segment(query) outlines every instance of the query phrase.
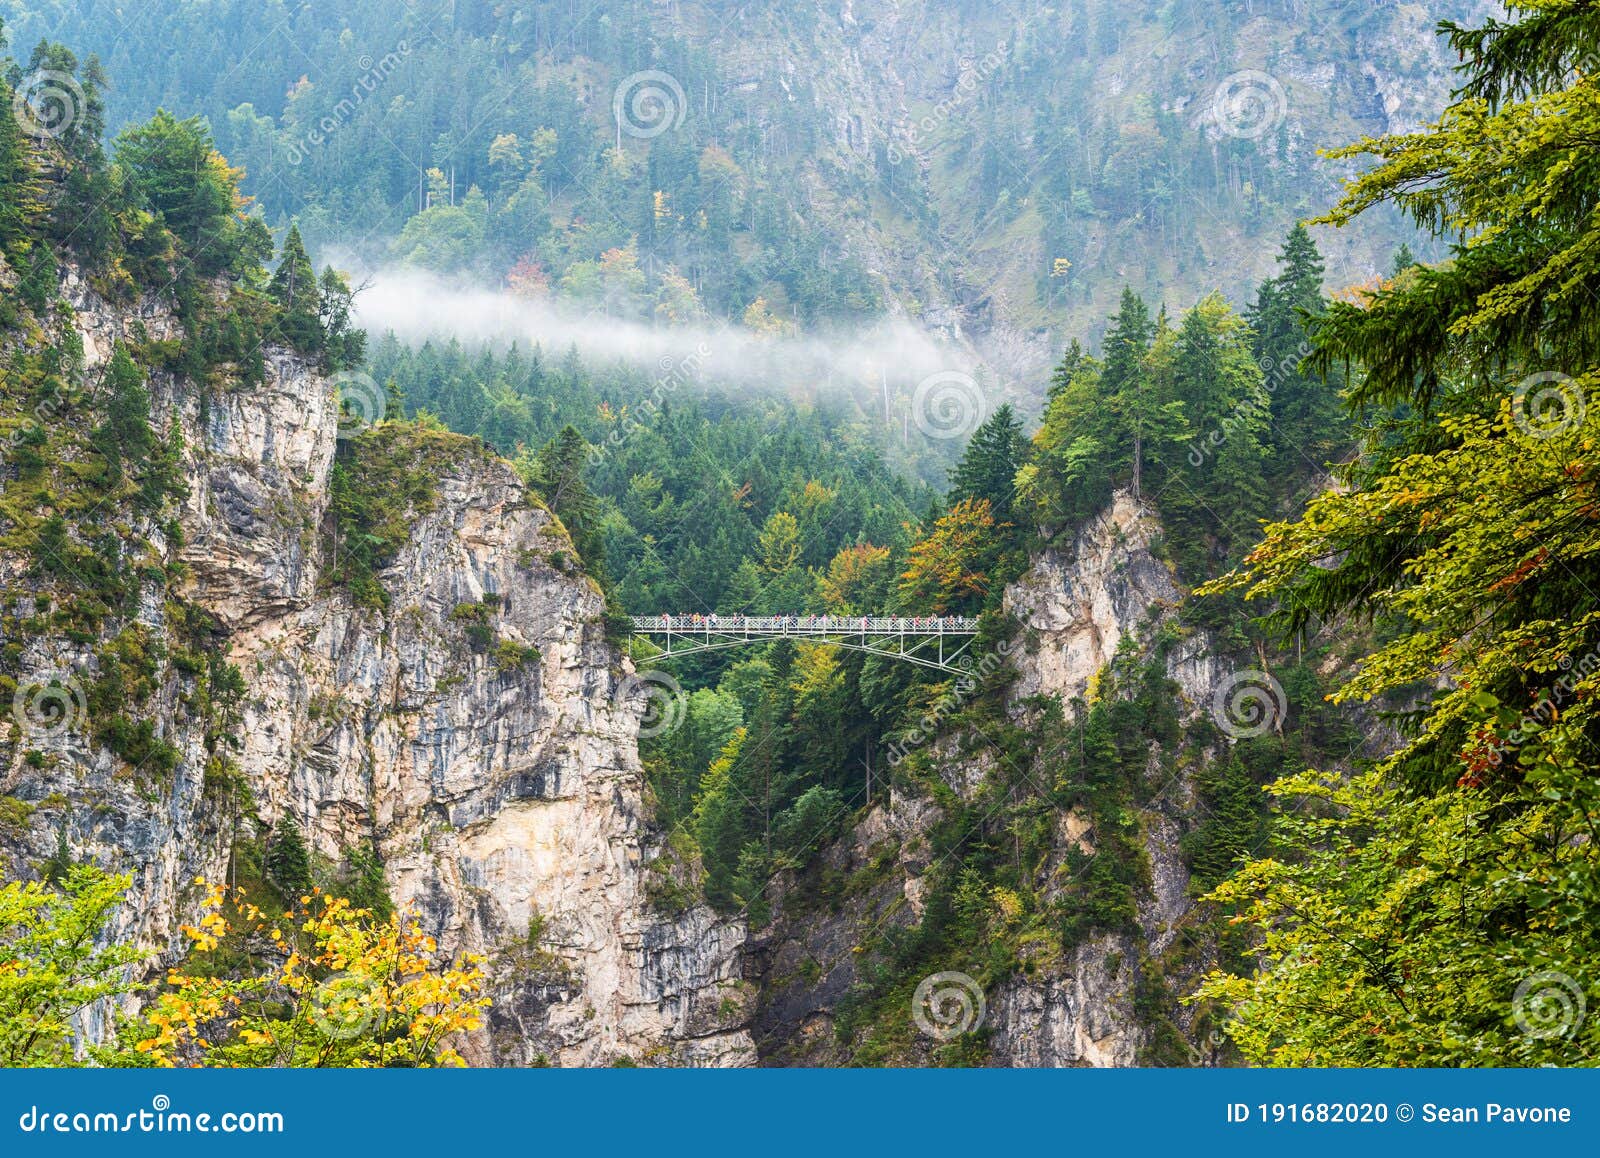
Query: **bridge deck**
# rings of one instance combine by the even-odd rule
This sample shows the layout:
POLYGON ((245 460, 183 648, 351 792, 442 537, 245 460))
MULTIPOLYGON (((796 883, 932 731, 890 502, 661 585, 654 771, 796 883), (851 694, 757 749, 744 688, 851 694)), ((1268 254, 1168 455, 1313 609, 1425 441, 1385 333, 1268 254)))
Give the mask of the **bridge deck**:
POLYGON ((800 636, 815 635, 896 636, 975 635, 980 621, 975 617, 818 616, 670 615, 670 616, 632 616, 633 632, 645 635, 678 635, 800 636))
POLYGON ((977 617, 672 615, 632 617, 634 635, 651 637, 660 650, 658 658, 670 658, 745 645, 764 638, 811 638, 830 645, 913 663, 949 672, 964 671, 971 661, 964 655, 978 629, 977 617))

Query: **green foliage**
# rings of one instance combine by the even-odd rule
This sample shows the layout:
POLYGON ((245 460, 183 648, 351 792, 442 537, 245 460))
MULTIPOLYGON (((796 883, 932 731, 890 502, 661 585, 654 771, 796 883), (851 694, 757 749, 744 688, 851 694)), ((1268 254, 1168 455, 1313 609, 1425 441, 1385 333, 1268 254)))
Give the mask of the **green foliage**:
POLYGON ((158 778, 168 776, 177 768, 180 752, 157 733, 157 722, 152 717, 137 715, 156 690, 164 652, 142 624, 128 627, 97 652, 99 674, 87 693, 89 714, 94 726, 94 739, 136 769, 158 778))
POLYGON ((216 150, 207 129, 199 116, 180 121, 162 108, 149 122, 125 130, 116 141, 116 160, 139 207, 152 212, 182 243, 197 275, 205 275, 231 268, 235 259, 255 257, 238 245, 244 226, 236 215, 240 205, 237 171, 229 169, 216 150))
POLYGON ((348 851, 345 864, 334 889, 358 909, 370 911, 378 918, 387 918, 396 911, 388 891, 383 863, 372 841, 365 841, 348 851))
POLYGON ((1347 782, 1311 773, 1282 781, 1272 790, 1281 803, 1276 835, 1289 857, 1254 860, 1214 892, 1214 899, 1236 907, 1261 938, 1259 974, 1214 974, 1199 994, 1232 1008, 1228 1030, 1251 1064, 1291 1066, 1591 1065, 1600 1054, 1600 1028, 1578 1011, 1594 999, 1592 931, 1600 912, 1600 868, 1590 835, 1599 801, 1590 769, 1552 760, 1574 733, 1556 728, 1522 756, 1537 793, 1471 788, 1434 795, 1415 794, 1372 772, 1347 782))
POLYGON ((311 891, 314 883, 309 850, 294 818, 284 815, 274 827, 266 846, 263 868, 267 878, 288 900, 311 891))
MULTIPOLYGON (((1261 432, 1272 461, 1271 472, 1278 487, 1293 486, 1296 479, 1330 464, 1349 444, 1353 426, 1339 399, 1340 377, 1334 372, 1326 381, 1302 366, 1312 352, 1307 330, 1314 329, 1324 313, 1323 282, 1324 263, 1304 225, 1296 225, 1279 254, 1279 275, 1262 283, 1248 317, 1256 360, 1264 375, 1264 387, 1270 395, 1268 430, 1261 432)), ((1396 258, 1398 270, 1415 263, 1409 250, 1403 246, 1396 258)))
POLYGON ((523 644, 510 639, 500 639, 496 643, 491 654, 491 663, 497 674, 508 675, 536 665, 541 657, 540 649, 536 646, 523 644))
POLYGON ((291 225, 284 241, 278 264, 266 291, 280 308, 277 330, 289 344, 306 353, 319 353, 325 336, 321 316, 322 305, 318 281, 312 264, 305 251, 297 226, 291 225))
POLYGON ((1196 781, 1203 801, 1203 818, 1198 826, 1184 836, 1180 847, 1192 870, 1194 887, 1206 891, 1227 877, 1240 859, 1254 853, 1263 846, 1266 834, 1265 801, 1259 784, 1247 774, 1243 761, 1237 753, 1230 753, 1226 759, 1208 767, 1196 781))
POLYGON ((495 639, 493 627, 494 614, 498 604, 498 597, 485 595, 481 600, 459 603, 450 612, 451 621, 461 625, 473 651, 480 653, 489 651, 495 639))
MULTIPOLYGON (((1324 465, 1349 444, 1349 422, 1341 416, 1338 385, 1310 374, 1308 329, 1318 325, 1323 312, 1321 259, 1305 229, 1296 227, 1280 254, 1280 274, 1263 284, 1248 319, 1241 319, 1215 293, 1197 304, 1174 331, 1163 316, 1152 320, 1143 300, 1128 290, 1105 338, 1103 359, 1093 359, 1074 341, 1052 378, 1046 410, 1027 459, 1016 473, 1017 490, 1046 538, 1071 531, 1104 509, 1118 487, 1154 507, 1163 520, 1166 547, 1181 575, 1193 583, 1213 577, 1257 540, 1262 518, 1299 502, 1303 488, 1320 485, 1324 465)), ((1201 610, 1195 622, 1212 628, 1227 627, 1238 618, 1229 604, 1201 610)))
POLYGON ((964 451, 961 461, 952 472, 947 500, 952 503, 965 499, 987 500, 998 523, 1010 524, 1015 516, 1015 476, 1023 464, 1027 446, 1021 423, 1010 404, 1000 406, 975 432, 964 451))
POLYGON ((524 462, 523 479, 544 498, 547 505, 563 522, 591 573, 604 574, 604 555, 603 542, 598 533, 599 503, 583 476, 590 459, 590 448, 576 428, 568 424, 534 456, 531 462, 524 462))
POLYGON ((840 415, 760 399, 732 405, 721 399, 696 397, 686 384, 671 398, 637 370, 585 367, 571 356, 551 365, 540 350, 469 353, 454 343, 407 350, 386 337, 373 351, 370 369, 376 379, 390 381, 414 413, 431 413, 452 429, 476 435, 517 462, 519 471, 562 519, 588 572, 609 588, 615 604, 635 614, 662 611, 823 611, 810 571, 827 568, 838 552, 864 543, 897 548, 908 540, 905 524, 930 505, 931 491, 905 480, 871 449, 866 433, 840 415), (761 571, 760 535, 780 512, 792 518, 797 555, 778 573, 761 571))
POLYGON ((0 1016, 0 1067, 71 1066, 81 1064, 72 1050, 72 1018, 96 1002, 132 991, 131 968, 144 955, 127 943, 101 947, 104 931, 131 880, 127 875, 113 876, 88 866, 71 869, 58 889, 39 882, 8 882, 0 885, 0 1016))
MULTIPOLYGON (((114 8, 49 1, 9 6, 30 40, 46 34, 101 53, 115 78, 118 116, 142 120, 161 106, 202 114, 228 156, 248 170, 270 221, 297 219, 311 248, 369 238, 371 251, 538 294, 565 293, 613 316, 685 318, 697 310, 734 321, 759 297, 775 316, 808 324, 883 313, 884 290, 914 301, 928 269, 947 284, 985 285, 1016 309, 1009 322, 1081 328, 1113 308, 1122 279, 1192 301, 1225 277, 1229 294, 1245 294, 1250 272, 1228 255, 1257 251, 1337 187, 1338 176, 1315 152, 1371 96, 1355 57, 1368 58, 1411 88, 1444 87, 1431 54, 1389 51, 1415 34, 1406 5, 1115 4, 1086 0, 1021 13, 1039 34, 1019 37, 1006 10, 972 3, 949 6, 951 36, 972 47, 971 69, 953 99, 932 70, 918 82, 914 37, 884 71, 910 74, 905 117, 842 141, 817 95, 830 64, 826 38, 778 4, 748 10, 743 32, 806 61, 788 85, 747 89, 736 44, 695 34, 715 5, 690 4, 682 23, 659 22, 650 7, 606 1, 597 9, 472 3, 444 22, 432 3, 398 11, 380 0, 353 0, 333 8, 240 0, 167 5, 130 24, 114 8), (1245 47, 1253 64, 1283 77, 1329 75, 1330 85, 1290 83, 1294 119, 1255 139, 1208 132, 1197 114, 1245 47), (668 72, 678 89, 649 140, 618 132, 608 95, 644 66, 668 72), (254 53, 260 26, 292 20, 297 52, 254 53), (876 235, 886 262, 865 260, 860 230, 876 235), (633 268, 607 271, 606 256, 632 248, 633 268), (960 115, 923 117, 949 97, 960 115), (354 43, 372 54, 364 66, 348 50, 354 43), (1139 83, 1105 85, 1112 73, 1139 83)), ((1401 233, 1387 221, 1368 230, 1354 265, 1401 233)), ((1465 0, 1441 0, 1438 16, 1469 10, 1465 0)))
POLYGON ((106 371, 106 386, 109 396, 106 421, 97 433, 97 443, 106 461, 108 481, 114 488, 130 473, 137 477, 142 473, 155 446, 155 439, 150 426, 150 397, 145 387, 143 375, 129 356, 125 347, 118 342, 106 371))
POLYGON ((1217 588, 1278 601, 1278 622, 1291 631, 1353 615, 1377 623, 1374 645, 1335 700, 1410 699, 1403 743, 1374 769, 1349 783, 1307 772, 1277 785, 1276 855, 1252 861, 1213 895, 1237 906, 1261 940, 1264 971, 1214 975, 1203 993, 1232 1007, 1232 1033, 1248 1060, 1264 1064, 1593 1064, 1596 1025, 1552 1025, 1552 1013, 1596 997, 1590 940, 1597 915, 1594 768, 1600 618, 1593 415, 1600 372, 1595 152, 1585 144, 1600 119, 1600 83, 1583 64, 1599 46, 1591 4, 1575 0, 1512 3, 1513 21, 1446 31, 1464 59, 1462 89, 1436 125, 1345 149, 1377 158, 1329 218, 1341 224, 1379 204, 1393 204, 1454 246, 1447 263, 1401 269, 1391 281, 1332 305, 1314 325, 1313 367, 1356 366, 1349 397, 1373 415, 1362 455, 1343 472, 1344 486, 1314 501, 1299 521, 1269 526, 1263 543, 1217 588))
MULTIPOLYGON (((0 75, 0 253, 14 262, 26 252, 25 245, 31 222, 39 212, 37 197, 37 176, 29 155, 25 139, 14 112, 15 94, 6 77, 0 75)), ((0 320, 9 326, 14 319, 0 315, 0 320)))

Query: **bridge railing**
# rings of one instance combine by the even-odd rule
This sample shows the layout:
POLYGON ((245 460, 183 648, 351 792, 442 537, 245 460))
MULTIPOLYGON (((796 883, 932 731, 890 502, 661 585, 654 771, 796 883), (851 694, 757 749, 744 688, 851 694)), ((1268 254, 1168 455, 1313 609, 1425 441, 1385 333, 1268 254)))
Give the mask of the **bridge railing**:
POLYGON ((663 615, 632 617, 633 631, 638 634, 712 634, 819 635, 861 634, 969 635, 976 633, 979 621, 976 617, 822 616, 663 615))

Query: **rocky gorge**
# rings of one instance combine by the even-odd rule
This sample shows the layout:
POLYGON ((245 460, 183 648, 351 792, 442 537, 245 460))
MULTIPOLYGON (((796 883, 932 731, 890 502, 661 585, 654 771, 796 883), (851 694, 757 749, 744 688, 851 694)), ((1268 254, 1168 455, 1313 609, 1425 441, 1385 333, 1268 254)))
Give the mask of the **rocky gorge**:
MULTIPOLYGON (((637 734, 656 687, 607 639, 605 596, 583 572, 565 528, 504 462, 474 440, 412 424, 367 426, 340 412, 341 384, 300 354, 269 350, 261 383, 197 386, 178 372, 151 371, 152 424, 179 432, 183 499, 171 521, 131 512, 120 530, 122 565, 141 577, 135 622, 93 636, 21 629, 61 600, 14 549, 0 556, 17 708, 5 749, 5 793, 18 802, 0 834, 9 873, 26 876, 56 856, 133 874, 133 889, 108 935, 149 949, 153 968, 175 963, 207 882, 237 876, 241 853, 287 823, 297 826, 321 863, 337 874, 364 852, 381 866, 383 889, 450 953, 487 958, 489 1018, 462 1050, 472 1064, 838 1065, 856 1055, 836 1016, 859 982, 870 939, 924 918, 931 832, 955 803, 980 809, 1007 794, 1007 756, 972 730, 935 720, 923 755, 943 786, 936 791, 897 780, 886 801, 866 809, 804 869, 774 882, 770 921, 718 913, 698 899, 694 865, 666 855, 642 771, 637 734), (338 581, 342 544, 331 513, 337 468, 398 504, 404 538, 378 574, 380 601, 338 581), (101 740, 93 703, 131 635, 155 658, 140 713, 176 756, 166 777, 117 757, 101 740), (185 647, 197 619, 210 648, 240 670, 244 685, 223 759, 185 647), (818 905, 815 876, 848 882, 818 905)), ((1149 1060, 1157 1008, 1168 1047, 1201 1036, 1168 985, 1195 979, 1212 949, 1188 930, 1194 894, 1180 844, 1198 815, 1194 773, 1223 749, 1213 742, 1198 764, 1151 753, 1136 824, 1145 873, 1134 927, 1092 935, 1068 946, 1024 941, 1016 969, 982 995, 989 1064, 1124 1066, 1149 1060)), ((1124 490, 1101 516, 1038 555, 1004 598, 1016 632, 979 665, 1010 668, 1005 714, 1027 728, 1043 703, 1081 704, 1118 656, 1152 657, 1163 627, 1179 625, 1186 596, 1159 551, 1160 521, 1124 490)), ((69 265, 54 323, 70 330, 84 384, 102 376, 117 344, 175 339, 179 322, 155 300, 113 308, 69 265)), ((1158 660, 1177 693, 1184 730, 1211 713, 1230 676, 1206 632, 1183 628, 1158 660)), ((1055 816, 1040 894, 1058 900, 1097 855, 1097 820, 1076 807, 1055 816)), ((928 1061, 938 1041, 917 1039, 897 1057, 928 1061)))

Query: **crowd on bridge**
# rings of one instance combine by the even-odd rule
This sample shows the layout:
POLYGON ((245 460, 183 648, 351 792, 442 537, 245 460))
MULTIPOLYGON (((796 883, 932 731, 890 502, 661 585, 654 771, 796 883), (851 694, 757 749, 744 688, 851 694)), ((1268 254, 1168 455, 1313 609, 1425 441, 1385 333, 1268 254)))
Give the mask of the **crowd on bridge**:
POLYGON ((696 633, 784 635, 796 634, 975 634, 978 624, 977 617, 943 617, 792 615, 767 616, 725 615, 711 614, 633 616, 633 630, 639 634, 696 633))

